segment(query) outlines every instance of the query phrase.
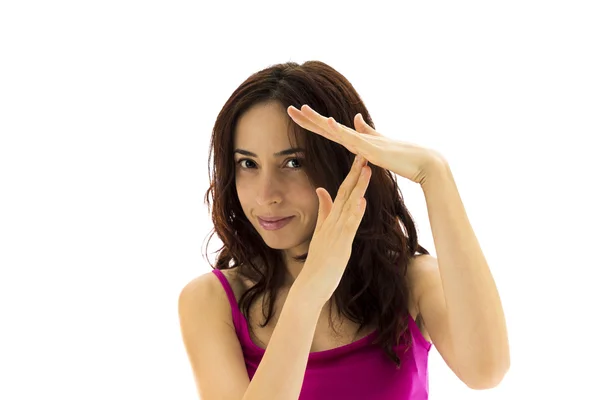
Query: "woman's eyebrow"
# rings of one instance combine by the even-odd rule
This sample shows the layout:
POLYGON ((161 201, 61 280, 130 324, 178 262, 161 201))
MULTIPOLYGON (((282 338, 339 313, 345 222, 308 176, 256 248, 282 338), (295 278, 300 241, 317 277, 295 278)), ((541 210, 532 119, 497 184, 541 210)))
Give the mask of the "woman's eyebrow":
MULTIPOLYGON (((275 157, 279 157, 287 155, 294 154, 305 151, 305 149, 301 148, 290 148, 273 154, 275 157)), ((256 154, 251 152, 247 150, 237 148, 239 149, 234 149, 234 153, 238 153, 244 155, 254 157, 258 157, 256 154)))

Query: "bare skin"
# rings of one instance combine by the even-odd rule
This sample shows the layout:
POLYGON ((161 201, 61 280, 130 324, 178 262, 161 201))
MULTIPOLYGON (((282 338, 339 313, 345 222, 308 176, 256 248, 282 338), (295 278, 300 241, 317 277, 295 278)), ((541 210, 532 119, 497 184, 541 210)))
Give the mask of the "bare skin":
MULTIPOLYGON (((319 318, 310 352, 316 352, 328 350, 346 345, 359 340, 374 332, 376 326, 365 327, 361 332, 357 333, 359 325, 339 315, 336 308, 333 309, 334 315, 333 321, 335 326, 335 332, 329 324, 329 304, 327 304, 319 318)), ((273 316, 268 325, 263 328, 258 325, 265 320, 261 311, 262 297, 253 303, 250 309, 250 335, 254 343, 259 347, 266 349, 286 298, 289 288, 284 288, 275 302, 273 316)), ((250 282, 238 277, 235 269, 222 270, 232 287, 235 296, 238 301, 244 291, 250 287, 250 282)), ((408 310, 415 321, 419 312, 412 300, 408 310)), ((431 341, 429 335, 423 326, 419 326, 422 334, 427 341, 431 341)), ((228 302, 224 291, 222 301, 228 302)), ((231 323, 233 329, 233 322, 228 319, 231 323)))

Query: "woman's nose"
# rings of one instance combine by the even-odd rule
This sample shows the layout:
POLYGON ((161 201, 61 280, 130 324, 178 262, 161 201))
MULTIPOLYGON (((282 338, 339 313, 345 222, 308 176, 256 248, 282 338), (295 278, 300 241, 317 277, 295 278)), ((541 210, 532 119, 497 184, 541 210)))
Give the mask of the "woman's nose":
POLYGON ((274 202, 281 202, 283 192, 284 188, 282 182, 272 176, 270 176, 260 180, 258 189, 257 194, 257 203, 261 205, 270 204, 274 202))

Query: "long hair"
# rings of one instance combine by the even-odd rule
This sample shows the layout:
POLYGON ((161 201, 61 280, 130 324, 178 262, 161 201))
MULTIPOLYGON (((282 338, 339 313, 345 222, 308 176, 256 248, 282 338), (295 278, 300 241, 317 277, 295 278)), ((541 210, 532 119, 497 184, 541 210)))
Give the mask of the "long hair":
MULTIPOLYGON (((264 328, 272 317, 275 299, 284 282, 283 256, 280 250, 269 248, 243 212, 236 190, 233 146, 236 123, 240 116, 251 107, 260 103, 279 102, 286 110, 291 104, 298 109, 305 103, 322 115, 335 118, 339 123, 352 128, 355 114, 361 113, 366 123, 375 129, 367 109, 349 81, 332 67, 320 61, 309 61, 300 65, 292 61, 271 66, 251 75, 234 91, 219 113, 213 128, 209 151, 210 186, 205 195, 205 204, 212 208, 213 229, 208 240, 216 233, 223 243, 218 252, 216 267, 209 261, 212 267, 220 270, 238 267, 238 273, 256 283, 242 294, 238 306, 249 321, 251 304, 263 293, 264 328), (214 164, 211 156, 214 152, 214 164)), ((410 260, 416 253, 429 254, 418 242, 415 224, 405 205, 394 173, 371 164, 372 173, 366 193, 366 209, 352 245, 351 256, 339 284, 332 297, 342 315, 360 325, 358 332, 367 326, 377 325, 378 336, 375 340, 399 369, 401 360, 393 349, 403 337, 407 351, 412 342, 406 334, 409 298, 407 267, 410 260)), ((302 128, 290 119, 290 133, 296 140, 291 143, 305 143, 304 171, 314 187, 323 187, 334 197, 353 164, 354 154, 341 145, 302 128)), ((307 254, 295 258, 304 263, 307 254)))

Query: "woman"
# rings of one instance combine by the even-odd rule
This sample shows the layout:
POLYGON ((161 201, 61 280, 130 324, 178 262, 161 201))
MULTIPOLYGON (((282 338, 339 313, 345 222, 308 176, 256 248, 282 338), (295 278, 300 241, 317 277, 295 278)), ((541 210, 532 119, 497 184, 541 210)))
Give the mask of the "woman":
POLYGON ((206 202, 213 200, 212 216, 216 232, 223 243, 214 270, 187 283, 179 297, 179 313, 183 339, 202 400, 231 399, 426 399, 428 395, 427 356, 433 343, 449 367, 469 388, 492 388, 500 382, 510 365, 505 319, 495 283, 468 220, 446 160, 437 151, 390 139, 375 130, 367 109, 350 83, 340 73, 322 62, 312 61, 299 65, 293 62, 272 66, 254 74, 235 90, 217 117, 210 146, 215 158, 206 202), (424 192, 438 260, 418 244, 417 231, 397 185, 396 174, 420 184, 424 192))

